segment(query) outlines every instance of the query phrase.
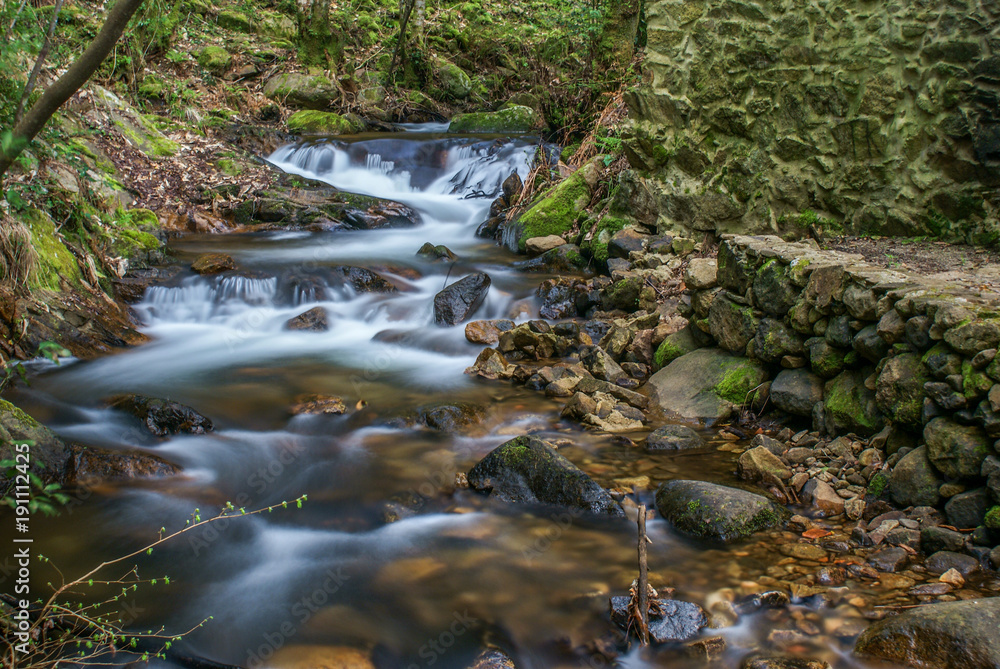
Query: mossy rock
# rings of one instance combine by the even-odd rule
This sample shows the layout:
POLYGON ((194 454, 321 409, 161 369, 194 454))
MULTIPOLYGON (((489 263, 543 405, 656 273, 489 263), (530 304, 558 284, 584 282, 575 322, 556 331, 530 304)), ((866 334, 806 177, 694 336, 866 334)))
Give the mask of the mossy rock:
POLYGON ((289 131, 296 134, 327 135, 352 134, 365 130, 365 123, 355 116, 351 115, 344 116, 336 113, 311 110, 301 110, 289 117, 287 124, 289 131))
POLYGON ((469 484, 475 490, 489 494, 492 499, 510 503, 553 505, 573 510, 622 518, 625 514, 609 493, 546 442, 531 436, 522 436, 509 441, 493 450, 468 473, 469 484))
POLYGON ((459 114, 452 119, 448 132, 453 133, 525 133, 537 128, 539 121, 537 113, 531 108, 523 106, 511 106, 500 111, 494 112, 483 112, 459 114))
POLYGON ((445 97, 457 100, 462 100, 469 97, 473 89, 472 80, 460 67, 447 60, 438 58, 434 62, 434 77, 445 97))
POLYGON ((662 484, 657 490, 655 498, 656 506, 661 516, 680 532, 694 538, 728 542, 744 539, 757 532, 769 529, 779 525, 789 516, 788 512, 767 498, 744 490, 701 481, 674 480, 662 484))
POLYGON ((668 335, 657 348, 654 355, 654 361, 657 368, 661 368, 667 365, 674 360, 700 348, 689 326, 685 328, 675 333, 668 335))
POLYGON ((584 176, 583 170, 578 170, 563 181, 550 189, 521 216, 516 223, 519 229, 518 241, 518 250, 524 252, 527 239, 537 237, 545 237, 551 235, 564 236, 573 227, 589 203, 591 196, 591 188, 584 176))
MULTIPOLYGON (((36 420, 14 405, 4 400, 0 400, 0 459, 15 459, 13 442, 31 441, 31 470, 47 481, 65 482, 70 474, 69 467, 71 456, 70 449, 52 431, 38 423, 36 420)), ((0 470, 0 488, 6 489, 13 482, 5 478, 5 471, 0 470)))
POLYGON ((226 71, 232 63, 232 56, 224 48, 216 46, 205 46, 199 53, 197 59, 200 66, 206 70, 214 74, 220 74, 226 71))
POLYGON ((72 287, 81 287, 83 283, 82 274, 74 256, 61 241, 57 234, 55 224, 49 216, 40 210, 30 209, 21 216, 31 234, 31 244, 37 255, 35 270, 30 282, 33 287, 51 290, 59 290, 65 285, 72 287))
POLYGON ((252 32, 252 26, 251 19, 244 13, 233 10, 225 10, 219 13, 217 21, 218 26, 229 30, 246 33, 252 32))
POLYGON ((255 26, 255 30, 257 34, 263 37, 269 37, 284 40, 293 40, 297 37, 298 31, 295 22, 287 16, 274 12, 265 11, 260 14, 259 19, 255 26))
POLYGON ((328 107, 340 97, 340 91, 337 85, 324 76, 298 73, 282 73, 270 78, 263 87, 263 94, 270 99, 296 107, 308 109, 322 110, 328 107))
POLYGON ((840 374, 826 384, 824 388, 824 407, 826 428, 833 433, 853 432, 866 436, 876 433, 884 426, 884 419, 876 404, 875 394, 864 385, 865 374, 859 370, 848 370, 840 374))
POLYGON ((178 144, 167 138, 147 121, 140 116, 135 117, 135 121, 131 118, 121 116, 114 121, 117 127, 121 133, 131 144, 150 157, 167 157, 175 155, 179 149, 178 144))
POLYGON ((581 248, 588 252, 594 260, 602 266, 605 266, 609 257, 608 244, 616 233, 625 228, 629 221, 617 216, 605 215, 593 229, 591 239, 583 243, 581 248))

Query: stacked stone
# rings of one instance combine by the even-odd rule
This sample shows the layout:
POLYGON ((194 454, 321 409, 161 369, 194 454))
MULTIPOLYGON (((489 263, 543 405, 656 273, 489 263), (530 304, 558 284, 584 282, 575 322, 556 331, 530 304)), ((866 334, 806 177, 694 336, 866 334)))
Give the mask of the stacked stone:
POLYGON ((998 296, 986 295, 957 286, 866 265, 859 256, 819 250, 815 245, 785 242, 776 237, 728 236, 720 246, 714 282, 707 262, 693 263, 688 269, 690 338, 700 343, 709 343, 752 360, 772 375, 770 402, 790 414, 810 418, 818 433, 872 436, 887 428, 879 440, 891 469, 887 487, 895 502, 905 505, 943 505, 949 522, 960 529, 974 529, 984 543, 1000 541, 1000 462, 995 441, 1000 435, 1000 380, 998 296), (923 438, 911 440, 886 436, 907 433, 923 438))

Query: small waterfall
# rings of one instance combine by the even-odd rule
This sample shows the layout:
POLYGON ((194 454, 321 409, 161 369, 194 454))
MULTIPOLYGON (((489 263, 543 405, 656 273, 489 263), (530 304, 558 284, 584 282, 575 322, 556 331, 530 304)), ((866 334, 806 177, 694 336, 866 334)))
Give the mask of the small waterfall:
POLYGON ((224 277, 218 281, 215 291, 215 302, 238 300, 250 305, 260 305, 272 303, 276 294, 277 286, 277 279, 273 277, 261 279, 237 275, 224 277))

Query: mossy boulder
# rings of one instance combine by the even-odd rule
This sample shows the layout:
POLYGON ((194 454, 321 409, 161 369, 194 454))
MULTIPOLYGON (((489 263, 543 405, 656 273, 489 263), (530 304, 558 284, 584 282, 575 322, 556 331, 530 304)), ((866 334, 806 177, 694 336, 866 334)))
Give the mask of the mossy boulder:
POLYGON ((741 353, 745 351, 748 343, 754 336, 758 328, 759 322, 753 308, 747 305, 740 304, 729 297, 726 293, 722 293, 713 300, 709 310, 708 320, 710 332, 721 348, 732 352, 741 353))
POLYGON ((690 327, 687 327, 675 333, 668 335, 657 348, 654 355, 654 361, 657 368, 661 368, 686 354, 696 350, 700 347, 693 334, 690 327))
POLYGON ((47 214, 39 210, 29 209, 21 217, 31 234, 31 244, 37 255, 35 270, 31 278, 32 287, 59 291, 63 286, 78 287, 83 286, 82 274, 74 256, 60 240, 56 232, 55 224, 47 214))
POLYGON ((758 363, 743 357, 732 355, 716 348, 697 349, 676 359, 651 377, 648 383, 652 398, 666 414, 682 422, 711 426, 731 416, 735 409, 752 397, 752 391, 768 379, 767 371, 758 363))
POLYGON ((289 131, 296 134, 325 135, 351 134, 361 132, 366 128, 363 121, 353 115, 344 116, 336 113, 312 110, 301 110, 288 117, 287 124, 289 131))
POLYGON ((926 447, 922 446, 907 453, 894 467, 888 479, 888 489, 893 501, 903 506, 935 506, 940 500, 939 489, 942 483, 929 460, 926 447))
POLYGON ((215 430, 212 421, 189 406, 168 400, 139 395, 123 395, 112 398, 109 402, 111 407, 132 415, 140 420, 152 434, 163 437, 176 434, 205 434, 215 430))
POLYGON ((1000 667, 1000 646, 997 642, 997 635, 1000 628, 1000 597, 953 602, 941 602, 918 607, 884 619, 875 623, 861 634, 855 645, 855 654, 893 664, 916 668, 933 667, 940 669, 982 669, 988 667, 1000 667))
POLYGON ((905 353, 891 358, 887 360, 877 380, 876 393, 876 403, 881 412, 896 422, 909 427, 918 428, 922 425, 922 409, 925 396, 924 385, 929 380, 926 369, 917 353, 905 353))
POLYGON ((206 70, 214 74, 220 74, 226 71, 232 63, 232 56, 224 48, 216 46, 205 46, 199 53, 197 59, 200 66, 206 70))
POLYGON ((294 107, 301 107, 307 109, 322 110, 328 107, 340 97, 340 92, 337 85, 324 76, 298 73, 282 73, 270 78, 263 87, 263 94, 270 99, 284 103, 294 107))
POLYGON ((590 201, 593 187, 597 180, 596 166, 588 165, 575 172, 558 184, 550 189, 538 200, 515 222, 507 224, 516 226, 517 250, 524 252, 527 239, 552 235, 565 236, 573 227, 585 210, 590 201))
POLYGON ((930 421, 924 428, 923 434, 927 447, 928 458, 935 468, 950 479, 973 479, 979 477, 983 463, 992 452, 992 442, 981 427, 961 425, 944 417, 938 417, 930 421))
POLYGON ((494 449, 468 473, 469 484, 475 490, 489 494, 491 498, 508 503, 553 505, 576 511, 623 518, 624 512, 609 493, 546 442, 531 436, 522 436, 509 441, 494 449))
POLYGON ((828 431, 834 434, 852 432, 865 436, 875 434, 884 426, 884 419, 877 407, 874 393, 864 385, 865 374, 860 370, 849 370, 843 372, 827 383, 824 388, 824 407, 825 425, 828 431))
POLYGON ((453 133, 524 133, 536 129, 539 124, 539 118, 534 109, 522 106, 512 106, 495 112, 485 112, 467 113, 456 115, 451 121, 448 132, 453 133))
POLYGON ((220 12, 217 19, 217 24, 221 27, 229 30, 246 33, 252 32, 252 23, 250 17, 241 12, 229 9, 220 12))
POLYGON ((784 509, 765 497, 743 490, 701 481, 675 480, 664 483, 657 489, 655 497, 656 506, 661 516, 680 532, 694 538, 728 542, 744 539, 755 533, 780 525, 788 515, 784 509))
POLYGON ((447 60, 439 58, 434 60, 433 77, 446 98, 461 100, 468 98, 473 89, 473 83, 469 76, 458 66, 447 60))
POLYGON ((257 34, 261 36, 294 41, 298 33, 297 27, 295 22, 287 16, 274 12, 265 11, 260 14, 259 19, 254 27, 257 34))
MULTIPOLYGON (((31 469, 45 481, 64 482, 69 474, 71 455, 69 447, 58 438, 54 433, 16 406, 4 400, 0 400, 0 460, 15 460, 15 451, 14 442, 30 441, 34 443, 30 448, 31 457, 30 462, 31 469)), ((6 488, 11 481, 6 479, 4 470, 0 470, 0 487, 6 488)))

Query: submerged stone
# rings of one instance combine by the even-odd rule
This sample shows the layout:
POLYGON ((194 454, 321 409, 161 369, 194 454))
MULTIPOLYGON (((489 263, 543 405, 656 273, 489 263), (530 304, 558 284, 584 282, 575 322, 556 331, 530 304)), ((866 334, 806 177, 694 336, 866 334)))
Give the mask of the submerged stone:
POLYGON ((730 542, 746 538, 756 532, 780 525, 788 514, 785 510, 765 497, 743 490, 701 481, 674 480, 661 484, 656 493, 656 505, 659 512, 671 525, 684 534, 697 538, 730 542))

